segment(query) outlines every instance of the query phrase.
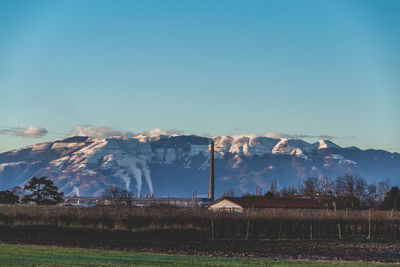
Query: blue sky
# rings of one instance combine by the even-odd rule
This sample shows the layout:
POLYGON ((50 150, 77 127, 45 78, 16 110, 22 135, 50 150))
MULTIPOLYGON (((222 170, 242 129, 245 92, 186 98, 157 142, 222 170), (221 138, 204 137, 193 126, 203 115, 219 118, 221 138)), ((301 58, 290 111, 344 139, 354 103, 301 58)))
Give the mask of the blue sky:
POLYGON ((0 152, 19 147, 68 135, 75 126, 85 125, 137 132, 157 128, 182 130, 188 133, 215 135, 278 132, 313 136, 306 141, 316 141, 319 135, 331 135, 335 143, 344 146, 354 145, 364 149, 377 148, 400 152, 400 10, 400 1, 300 1, 150 1, 36 1, 0 0, 0 134, 0 152), (31 126, 41 128, 44 134, 26 135, 25 128, 31 126))

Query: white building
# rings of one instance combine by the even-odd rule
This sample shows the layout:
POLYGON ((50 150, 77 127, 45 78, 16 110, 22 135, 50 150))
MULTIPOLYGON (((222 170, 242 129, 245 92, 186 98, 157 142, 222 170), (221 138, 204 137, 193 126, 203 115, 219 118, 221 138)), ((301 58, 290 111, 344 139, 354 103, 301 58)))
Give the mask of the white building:
POLYGON ((222 197, 210 203, 206 206, 209 210, 216 211, 230 211, 243 212, 244 209, 250 208, 254 209, 273 208, 308 209, 322 209, 327 207, 325 205, 311 199, 306 199, 298 198, 294 199, 276 198, 252 197, 222 197))

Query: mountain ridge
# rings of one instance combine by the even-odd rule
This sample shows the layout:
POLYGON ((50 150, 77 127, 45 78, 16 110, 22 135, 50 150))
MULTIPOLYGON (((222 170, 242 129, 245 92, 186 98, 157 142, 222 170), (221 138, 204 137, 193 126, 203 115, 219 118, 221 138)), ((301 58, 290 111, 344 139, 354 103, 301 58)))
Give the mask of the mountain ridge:
POLYGON ((190 196, 200 187, 199 195, 206 195, 208 186, 209 144, 212 138, 215 143, 216 195, 220 194, 232 188, 236 193, 253 192, 257 184, 266 189, 272 179, 278 180, 279 186, 296 185, 308 176, 333 178, 348 171, 357 172, 369 181, 374 181, 386 179, 398 180, 400 171, 400 154, 379 150, 363 150, 351 147, 343 148, 328 140, 321 140, 312 144, 300 139, 280 138, 273 138, 261 135, 247 135, 204 137, 195 135, 165 134, 159 132, 158 134, 140 135, 132 137, 111 137, 100 139, 87 136, 75 136, 53 141, 40 143, 0 154, 0 190, 26 183, 33 176, 49 176, 65 194, 100 195, 105 188, 111 185, 123 187, 135 194, 144 192, 153 193, 159 196, 175 195, 180 196, 190 196))

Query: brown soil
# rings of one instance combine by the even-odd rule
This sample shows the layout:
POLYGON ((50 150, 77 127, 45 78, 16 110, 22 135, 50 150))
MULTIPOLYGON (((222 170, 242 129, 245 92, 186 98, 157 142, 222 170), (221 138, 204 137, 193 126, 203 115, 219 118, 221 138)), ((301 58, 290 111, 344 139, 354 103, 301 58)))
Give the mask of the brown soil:
POLYGON ((124 231, 108 231, 92 229, 77 229, 42 226, 6 227, 0 225, 0 242, 9 243, 51 245, 71 247, 94 248, 143 252, 215 256, 234 257, 258 257, 300 259, 335 260, 356 260, 386 262, 400 262, 400 243, 395 241, 375 240, 370 241, 366 240, 329 241, 317 240, 211 240, 206 239, 206 234, 193 229, 183 230, 173 230, 151 231, 131 233, 124 231))

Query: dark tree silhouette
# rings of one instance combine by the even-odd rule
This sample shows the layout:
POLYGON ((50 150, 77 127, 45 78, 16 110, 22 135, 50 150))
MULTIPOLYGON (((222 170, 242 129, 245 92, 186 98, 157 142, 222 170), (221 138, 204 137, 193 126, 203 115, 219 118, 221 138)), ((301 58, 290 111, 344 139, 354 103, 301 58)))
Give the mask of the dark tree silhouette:
POLYGON ((264 197, 269 199, 274 198, 275 198, 275 194, 273 192, 269 191, 265 193, 264 196, 264 197))
POLYGON ((63 192, 58 192, 58 188, 54 185, 53 181, 44 176, 39 178, 34 177, 26 184, 24 188, 28 193, 24 197, 24 202, 35 202, 36 204, 43 205, 43 204, 54 205, 63 201, 63 192))
POLYGON ((8 190, 10 191, 14 194, 19 197, 23 197, 25 194, 25 192, 22 186, 16 186, 8 190))
POLYGON ((367 187, 368 185, 364 179, 356 174, 346 173, 345 175, 337 177, 335 184, 336 198, 337 204, 336 202, 338 208, 358 208, 360 205, 360 201, 365 199, 367 195, 367 187))
POLYGON ((298 195, 298 190, 297 188, 293 186, 288 186, 290 187, 286 187, 282 188, 280 193, 282 198, 296 198, 298 195))
POLYGON ((382 204, 383 208, 385 209, 389 209, 400 210, 400 189, 396 186, 395 186, 390 189, 390 190, 386 195, 382 204))
POLYGON ((19 197, 13 193, 14 192, 7 190, 3 190, 5 191, 0 191, 0 203, 5 204, 14 204, 19 202, 19 197))

